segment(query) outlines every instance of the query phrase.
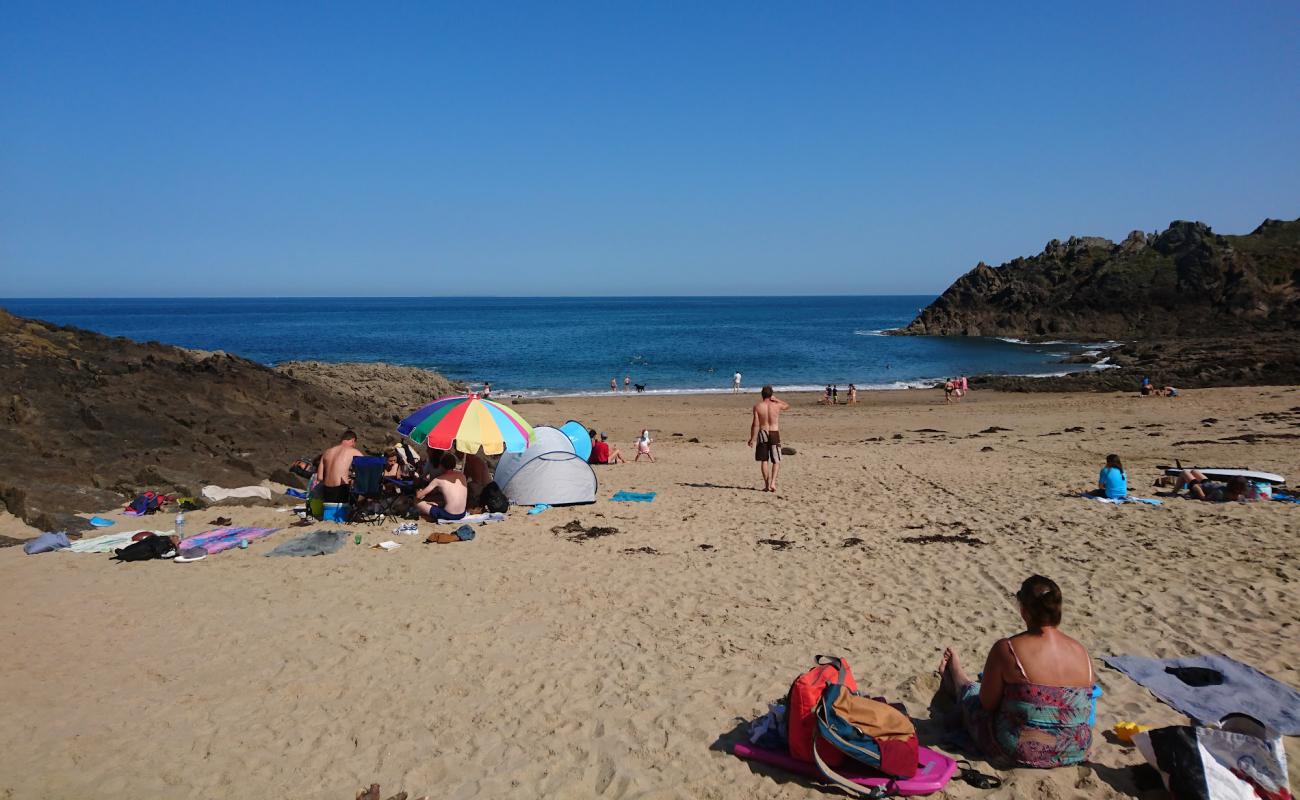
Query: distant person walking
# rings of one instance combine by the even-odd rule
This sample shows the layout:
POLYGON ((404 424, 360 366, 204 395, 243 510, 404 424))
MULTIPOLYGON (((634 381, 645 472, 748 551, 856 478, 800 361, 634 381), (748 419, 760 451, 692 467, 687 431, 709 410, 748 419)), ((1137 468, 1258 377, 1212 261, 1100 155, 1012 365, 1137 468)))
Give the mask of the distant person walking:
POLYGON ((490 382, 485 382, 484 387, 482 394, 482 399, 490 399, 491 395, 491 386, 490 382))
POLYGON ((625 375, 623 383, 623 391, 630 391, 631 383, 630 375, 625 375))
POLYGON ((849 405, 857 404, 857 390, 856 385, 851 383, 848 387, 848 397, 847 401, 849 405))
POLYGON ((617 392, 617 378, 611 378, 610 383, 610 392, 617 392))
POLYGON ((774 396, 773 388, 769 385, 762 386, 760 401, 753 406, 751 428, 748 445, 755 447, 755 460, 760 463, 760 469, 764 482, 764 491, 775 493, 781 458, 781 441, 779 429, 779 417, 781 412, 790 408, 788 404, 774 396))
POLYGON ((832 385, 832 404, 838 404, 838 385, 832 385))
POLYGON ((741 388, 742 372, 736 371, 733 376, 732 391, 734 393, 739 393, 741 388))

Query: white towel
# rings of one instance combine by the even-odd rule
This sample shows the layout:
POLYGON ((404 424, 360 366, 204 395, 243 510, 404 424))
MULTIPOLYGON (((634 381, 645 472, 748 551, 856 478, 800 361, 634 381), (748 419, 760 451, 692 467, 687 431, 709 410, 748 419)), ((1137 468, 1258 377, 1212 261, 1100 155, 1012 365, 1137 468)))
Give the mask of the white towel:
POLYGON ((230 498, 238 498, 253 497, 271 500, 271 491, 265 486, 248 486, 229 489, 217 486, 211 485, 202 488, 202 497, 210 502, 217 502, 230 498))

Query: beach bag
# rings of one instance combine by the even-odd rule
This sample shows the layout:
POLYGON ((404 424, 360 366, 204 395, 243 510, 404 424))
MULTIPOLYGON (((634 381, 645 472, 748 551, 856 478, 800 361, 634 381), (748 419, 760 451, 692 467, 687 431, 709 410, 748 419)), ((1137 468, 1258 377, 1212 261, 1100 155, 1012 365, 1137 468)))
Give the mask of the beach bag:
POLYGON ((156 535, 148 536, 125 547, 115 550, 113 560, 124 562, 160 559, 174 552, 174 547, 170 539, 156 535))
MULTIPOLYGON (((815 659, 815 666, 797 677, 791 686, 786 700, 788 729, 787 742, 791 757, 810 763, 814 762, 813 741, 817 731, 816 711, 826 688, 838 682, 853 690, 857 688, 851 669, 847 662, 837 657, 818 655, 815 659)), ((827 747, 823 755, 831 766, 839 765, 843 757, 836 749, 827 747)))
POLYGON ((854 789, 861 791, 860 787, 834 771, 824 758, 833 750, 893 778, 907 779, 916 776, 919 762, 919 746, 914 725, 903 712, 881 700, 865 697, 846 687, 842 679, 825 688, 816 710, 817 742, 813 747, 814 760, 824 777, 852 794, 854 789))
POLYGON ((480 502, 488 512, 499 513, 504 513, 508 511, 509 506, 509 502, 505 494, 494 480, 485 485, 480 494, 480 502))
POLYGON ((1257 720, 1244 714, 1231 714, 1212 726, 1175 726, 1140 732, 1133 737, 1133 742, 1146 760, 1158 771, 1171 795, 1178 800, 1287 800, 1291 797, 1285 753, 1280 735, 1257 720))
POLYGON ((158 511, 167 500, 166 496, 154 493, 150 490, 140 494, 129 503, 124 510, 135 516, 150 514, 158 511))

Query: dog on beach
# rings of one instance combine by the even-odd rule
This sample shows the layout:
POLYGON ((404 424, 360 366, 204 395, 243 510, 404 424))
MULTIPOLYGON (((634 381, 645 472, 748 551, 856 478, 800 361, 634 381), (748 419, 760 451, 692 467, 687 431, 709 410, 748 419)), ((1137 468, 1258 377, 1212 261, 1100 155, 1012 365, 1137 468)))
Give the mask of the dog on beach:
POLYGON ((637 393, 643 393, 646 387, 645 384, 634 384, 635 389, 637 393))

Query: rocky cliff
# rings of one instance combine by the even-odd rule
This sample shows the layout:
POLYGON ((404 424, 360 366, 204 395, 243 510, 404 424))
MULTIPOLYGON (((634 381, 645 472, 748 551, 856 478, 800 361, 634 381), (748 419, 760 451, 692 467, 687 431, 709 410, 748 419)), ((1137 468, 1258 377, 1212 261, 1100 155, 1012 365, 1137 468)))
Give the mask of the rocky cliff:
POLYGON ((1005 336, 1086 339, 1114 339, 1234 335, 1254 331, 1285 331, 1300 327, 1300 221, 1267 220, 1249 235, 1219 235, 1203 223, 1175 221, 1163 232, 1148 235, 1136 230, 1119 244, 1099 237, 1073 237, 1065 241, 1053 240, 1036 256, 1015 259, 995 268, 981 263, 957 280, 900 333, 914 335, 1005 336))
POLYGON ((395 423, 405 414, 452 387, 443 377, 422 370, 382 365, 329 365, 329 375, 317 375, 317 365, 298 365, 278 371, 228 354, 189 351, 153 342, 142 343, 16 317, 0 310, 0 371, 5 377, 0 403, 0 504, 30 524, 45 529, 82 529, 85 523, 72 512, 100 511, 123 503, 143 489, 195 495, 206 482, 235 487, 272 479, 291 483, 286 467, 297 457, 313 455, 332 443, 349 427, 359 432, 363 449, 378 450, 394 438, 395 423))

